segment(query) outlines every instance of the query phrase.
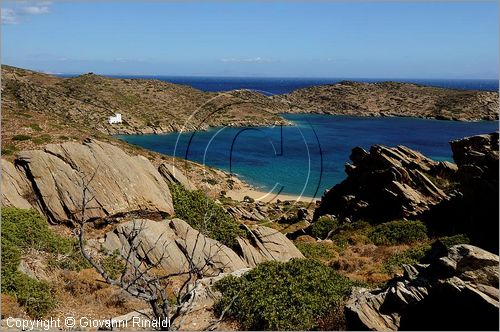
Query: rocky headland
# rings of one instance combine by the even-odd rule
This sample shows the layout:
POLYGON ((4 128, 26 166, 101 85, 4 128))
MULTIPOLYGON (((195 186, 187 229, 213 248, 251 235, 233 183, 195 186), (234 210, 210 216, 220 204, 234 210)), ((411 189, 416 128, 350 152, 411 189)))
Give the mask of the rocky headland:
POLYGON ((466 121, 489 120, 499 120, 499 113, 498 92, 457 90, 423 86, 407 83, 392 82, 372 83, 364 83, 348 81, 344 81, 336 84, 317 86, 299 89, 287 94, 273 97, 289 105, 289 113, 311 113, 359 116, 397 116, 466 121))

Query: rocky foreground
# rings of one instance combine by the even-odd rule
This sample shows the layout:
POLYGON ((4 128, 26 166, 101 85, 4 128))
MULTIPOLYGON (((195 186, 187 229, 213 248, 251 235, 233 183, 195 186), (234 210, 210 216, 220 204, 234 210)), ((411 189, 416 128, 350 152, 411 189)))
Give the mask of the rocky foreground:
POLYGON ((398 116, 466 121, 489 120, 499 120, 498 92, 456 90, 430 87, 407 83, 390 82, 376 83, 364 83, 344 81, 337 84, 317 86, 297 90, 285 95, 274 97, 290 106, 287 112, 302 113, 339 114, 357 116, 398 116))
POLYGON ((379 331, 400 330, 498 330, 499 300, 498 288, 499 284, 499 257, 477 247, 469 245, 457 245, 448 250, 435 248, 430 264, 406 265, 404 275, 388 282, 386 288, 371 290, 361 288, 355 289, 346 305, 346 317, 349 330, 375 330, 379 331))
MULTIPOLYGON (((454 141, 451 146, 456 163, 436 162, 406 147, 373 146, 369 151, 354 147, 351 157, 352 163, 346 166, 347 179, 326 192, 317 206, 297 205, 287 202, 235 202, 224 197, 222 187, 209 212, 218 214, 212 222, 219 223, 210 232, 197 222, 207 216, 207 210, 195 216, 180 203, 194 200, 196 196, 174 196, 180 193, 195 193, 203 181, 190 177, 168 161, 155 164, 145 157, 125 152, 120 146, 89 138, 80 143, 47 144, 43 149, 20 151, 10 160, 2 159, 2 205, 36 210, 65 235, 81 219, 89 225, 86 251, 107 260, 112 253, 136 262, 145 262, 170 274, 186 273, 190 268, 209 276, 199 280, 194 289, 197 299, 192 306, 196 309, 186 317, 184 329, 205 329, 216 320, 213 308, 223 295, 213 289, 215 281, 229 275, 240 276, 260 268, 267 262, 292 262, 290 273, 303 273, 296 269, 294 259, 317 258, 330 273, 340 272, 345 283, 351 282, 345 276, 378 282, 378 288, 364 289, 355 288, 346 298, 338 297, 342 310, 336 311, 332 320, 310 321, 308 327, 384 330, 470 328, 494 329, 498 312, 498 255, 498 250, 498 132, 454 141), (413 249, 426 251, 419 264, 403 265, 404 275, 389 279, 390 262, 413 249), (395 221, 398 227, 414 227, 410 236, 419 236, 406 241, 397 234, 386 233, 391 242, 380 243, 370 235, 395 221), (458 235, 458 239, 470 239, 471 245, 461 244, 450 247, 445 245, 447 235, 458 235), (224 220, 233 226, 234 240, 224 236, 227 230, 224 220), (91 198, 82 214, 83 194, 91 198), (422 315, 430 319, 423 322, 422 315), (432 244, 432 250, 424 249, 432 244)), ((38 280, 66 279, 67 283, 61 294, 75 294, 74 283, 82 275, 51 268, 46 254, 31 248, 22 257, 17 271, 38 280)), ((116 319, 129 320, 138 315, 130 306, 131 313, 116 319)), ((286 326, 289 322, 271 321, 264 326, 286 326)), ((196 207, 205 207, 209 200, 205 196, 196 207)), ((299 297, 305 289, 288 289, 299 297)), ((117 306, 116 312, 123 313, 128 307, 117 306)), ((240 326, 220 325, 225 329, 236 329, 240 326)), ((236 310, 253 310, 250 305, 236 310)), ((309 293, 299 302, 309 301, 309 293)), ((134 299, 124 298, 127 304, 134 299)), ((398 228, 403 234, 407 228, 398 228)))

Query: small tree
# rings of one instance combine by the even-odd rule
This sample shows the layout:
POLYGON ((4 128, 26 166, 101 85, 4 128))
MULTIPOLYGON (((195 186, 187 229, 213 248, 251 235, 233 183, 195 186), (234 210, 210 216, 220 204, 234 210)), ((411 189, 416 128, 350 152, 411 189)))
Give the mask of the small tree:
POLYGON ((220 272, 213 272, 213 258, 220 252, 222 245, 218 243, 214 245, 207 242, 205 237, 199 232, 195 241, 195 246, 190 251, 185 244, 176 243, 186 258, 188 263, 185 270, 174 273, 166 273, 160 264, 164 261, 170 259, 169 255, 166 249, 169 244, 168 240, 163 240, 162 233, 147 252, 143 252, 142 243, 139 236, 144 229, 144 222, 134 223, 132 228, 126 236, 127 248, 122 248, 121 254, 124 260, 124 267, 118 277, 112 277, 98 260, 94 258, 85 246, 85 227, 87 223, 86 214, 89 205, 95 198, 89 187, 98 169, 88 178, 81 176, 82 197, 81 204, 73 219, 80 249, 83 256, 103 278, 106 283, 120 288, 132 296, 147 302, 151 312, 138 312, 149 319, 164 322, 168 322, 168 326, 157 326, 162 330, 177 330, 182 326, 185 318, 192 308, 201 279, 208 277, 216 277, 220 272), (166 289, 174 277, 180 277, 185 279, 175 293, 175 301, 169 301, 166 289), (199 260, 194 260, 194 253, 197 248, 202 248, 206 252, 210 253, 210 257, 206 257, 201 265, 199 260), (165 248, 155 263, 147 259, 152 250, 160 247, 165 248))

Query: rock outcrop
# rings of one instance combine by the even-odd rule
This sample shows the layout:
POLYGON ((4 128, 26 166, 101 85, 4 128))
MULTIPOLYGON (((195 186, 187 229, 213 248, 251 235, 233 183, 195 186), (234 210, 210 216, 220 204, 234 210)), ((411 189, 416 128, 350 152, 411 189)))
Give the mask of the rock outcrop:
POLYGON ((290 106, 288 112, 297 113, 313 113, 336 114, 359 116, 403 116, 452 120, 499 120, 499 113, 498 92, 486 91, 457 90, 432 87, 406 83, 391 82, 367 83, 344 81, 339 83, 330 85, 315 86, 296 90, 291 93, 274 97, 290 106))
POLYGON ((348 329, 359 330, 499 330, 499 296, 498 292, 499 280, 498 266, 499 262, 499 257, 479 248, 469 245, 455 245, 444 256, 435 258, 429 265, 404 266, 405 272, 403 277, 396 278, 388 282, 387 287, 371 291, 364 289, 356 289, 351 296, 346 305, 346 317, 348 329))
POLYGON ((156 221, 144 219, 136 219, 119 225, 112 231, 107 233, 103 245, 105 249, 111 252, 118 251, 126 258, 131 245, 137 247, 136 254, 134 258, 137 262, 148 262, 155 265, 160 264, 164 270, 170 273, 176 273, 186 271, 189 266, 189 260, 208 275, 214 275, 231 272, 249 267, 254 267, 259 263, 270 260, 287 261, 293 258, 303 258, 303 256, 293 243, 278 231, 270 228, 259 226, 251 230, 250 240, 243 238, 238 238, 240 257, 236 252, 215 240, 208 238, 180 219, 156 221))
POLYGON ((358 147, 354 148, 350 157, 353 163, 346 166, 347 179, 330 189, 322 198, 321 203, 315 214, 315 218, 325 214, 331 214, 341 218, 348 218, 352 220, 363 219, 379 222, 401 218, 415 218, 435 205, 448 198, 447 194, 430 179, 434 178, 449 179, 453 178, 457 170, 455 165, 447 162, 436 162, 415 151, 403 146, 392 148, 376 145, 368 152, 358 147))
POLYGON ((474 136, 450 142, 453 153, 453 157, 458 166, 458 178, 463 196, 462 201, 460 203, 462 210, 461 214, 466 226, 466 230, 472 241, 491 251, 498 252, 499 212, 498 208, 499 200, 499 132, 490 134, 474 136))
POLYGON ((163 163, 159 166, 158 170, 163 177, 170 183, 175 184, 179 184, 188 190, 197 190, 196 186, 185 176, 183 172, 173 165, 165 163, 163 163))
POLYGON ((283 261, 287 261, 293 258, 305 258, 302 254, 286 236, 277 230, 263 226, 257 226, 251 229, 251 234, 248 239, 239 238, 238 243, 241 249, 243 257, 249 267, 253 267, 262 262, 272 260, 283 261))
POLYGON ((125 258, 130 250, 130 246, 138 247, 134 252, 136 257, 132 257, 138 262, 146 262, 153 265, 160 264, 167 273, 176 273, 188 271, 190 261, 201 271, 208 275, 231 272, 247 267, 243 261, 234 251, 217 241, 207 237, 191 227, 187 223, 180 219, 156 221, 144 219, 136 219, 119 225, 114 231, 107 233, 104 244, 106 249, 112 252, 118 250, 125 258))
POLYGON ((27 181, 15 167, 13 164, 1 158, 1 206, 12 206, 24 209, 28 209, 32 207, 30 203, 26 198, 30 196, 33 197, 34 195, 27 181))
MULTIPOLYGON (((82 205, 84 188, 87 187, 86 197, 88 201, 85 219, 108 218, 136 212, 145 213, 155 213, 163 216, 173 215, 174 211, 168 184, 154 167, 149 160, 141 156, 130 156, 119 148, 107 143, 89 139, 82 144, 74 143, 52 144, 47 145, 44 150, 22 151, 15 161, 15 166, 23 172, 25 178, 29 181, 36 198, 36 205, 47 217, 53 223, 63 222, 80 217, 80 212, 82 205)), ((17 181, 9 181, 13 187, 17 181)))

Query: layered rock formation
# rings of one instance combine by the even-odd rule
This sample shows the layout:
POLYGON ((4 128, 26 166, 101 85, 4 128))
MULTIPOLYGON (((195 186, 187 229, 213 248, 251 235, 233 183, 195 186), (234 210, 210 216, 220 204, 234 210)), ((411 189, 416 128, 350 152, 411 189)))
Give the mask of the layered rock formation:
POLYGON ((188 190, 196 190, 196 186, 175 166, 167 163, 163 163, 159 166, 158 170, 167 181, 173 184, 177 184, 181 185, 188 190))
POLYGON ((322 198, 321 203, 315 214, 316 218, 325 214, 331 214, 335 216, 352 220, 363 219, 379 222, 401 218, 415 218, 442 201, 449 198, 446 192, 431 180, 436 178, 447 179, 453 178, 456 172, 456 165, 446 162, 436 162, 417 152, 403 146, 392 148, 377 145, 371 147, 370 152, 358 147, 353 149, 350 158, 353 163, 346 166, 347 179, 330 189, 322 198))
POLYGON ((32 207, 27 198, 29 197, 31 190, 28 181, 23 176, 15 167, 13 164, 1 158, 1 206, 14 206, 19 208, 28 209, 32 207))
POLYGON ((53 224, 80 220, 83 203, 85 200, 85 220, 105 219, 109 221, 115 219, 119 221, 125 217, 133 220, 118 225, 115 230, 107 235, 105 246, 111 251, 118 250, 128 250, 130 234, 141 228, 141 233, 137 239, 141 244, 140 252, 148 257, 137 257, 137 260, 146 259, 150 262, 160 259, 165 270, 178 272, 185 268, 187 261, 184 257, 187 252, 194 254, 193 258, 197 264, 203 264, 210 260, 210 269, 219 272, 233 271, 268 260, 279 260, 283 261, 303 256, 289 239, 276 230, 257 225, 247 232, 251 235, 248 239, 238 238, 240 255, 216 241, 205 236, 179 219, 158 222, 154 221, 174 214, 172 200, 168 186, 169 182, 181 185, 191 190, 197 189, 182 172, 173 165, 162 163, 157 171, 150 161, 141 156, 130 156, 116 146, 95 140, 88 139, 82 144, 75 143, 49 144, 44 149, 20 152, 13 164, 2 159, 2 205, 23 208, 36 208, 45 215, 53 224), (139 216, 145 219, 135 219, 139 216))
POLYGON ((359 330, 498 330, 499 300, 498 288, 499 282, 499 275, 498 271, 499 257, 479 248, 469 245, 459 245, 452 247, 443 257, 437 257, 428 265, 405 266, 405 276, 389 281, 386 288, 370 291, 363 289, 356 289, 346 305, 346 317, 348 329, 359 330))
POLYGON ((208 275, 214 275, 221 273, 232 272, 247 267, 241 258, 232 250, 218 242, 205 236, 180 219, 157 221, 142 219, 137 219, 119 225, 114 231, 107 233, 104 246, 108 250, 112 252, 118 250, 126 258, 131 246, 139 246, 134 252, 138 257, 132 257, 137 261, 147 262, 154 265, 159 264, 169 273, 188 272, 191 262, 198 269, 208 275))
POLYGON ((36 205, 47 217, 51 222, 56 223, 79 219, 84 199, 87 210, 85 220, 92 219, 107 218, 137 211, 142 213, 146 212, 157 213, 161 215, 173 215, 173 205, 167 183, 149 160, 141 156, 130 156, 120 149, 112 145, 94 140, 87 140, 82 144, 74 143, 52 144, 46 146, 44 150, 23 151, 15 161, 15 165, 24 172, 24 177, 30 182, 36 201, 36 205))
POLYGON ((311 113, 338 114, 358 116, 405 116, 454 120, 499 120, 499 113, 498 92, 461 90, 455 90, 423 86, 407 83, 388 82, 376 83, 365 83, 344 81, 337 84, 310 87, 297 90, 285 95, 275 97, 290 106, 289 112, 296 113, 311 113))
POLYGON ((239 248, 236 248, 240 255, 231 249, 220 243, 205 236, 180 219, 156 221, 144 219, 136 219, 119 225, 112 231, 107 233, 103 246, 109 251, 113 252, 117 250, 126 258, 131 246, 137 246, 136 255, 133 259, 155 265, 160 264, 164 270, 170 273, 177 273, 187 271, 190 262, 207 275, 214 275, 231 272, 249 267, 254 267, 259 263, 270 260, 287 261, 293 258, 303 258, 302 254, 283 234, 270 228, 259 226, 249 231, 251 239, 243 238, 237 238, 239 248))
POLYGON ((459 202, 461 209, 461 216, 464 220, 465 227, 467 232, 473 241, 494 252, 498 252, 499 212, 498 208, 499 200, 499 132, 490 134, 474 136, 450 142, 453 153, 453 157, 458 166, 458 178, 463 195, 463 199, 459 202))
POLYGON ((305 258, 302 254, 286 236, 277 230, 263 226, 257 226, 252 228, 249 238, 239 238, 238 243, 241 249, 242 255, 249 267, 253 267, 262 262, 272 260, 283 261, 287 261, 293 258, 305 258))

